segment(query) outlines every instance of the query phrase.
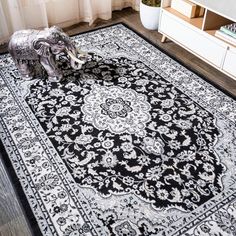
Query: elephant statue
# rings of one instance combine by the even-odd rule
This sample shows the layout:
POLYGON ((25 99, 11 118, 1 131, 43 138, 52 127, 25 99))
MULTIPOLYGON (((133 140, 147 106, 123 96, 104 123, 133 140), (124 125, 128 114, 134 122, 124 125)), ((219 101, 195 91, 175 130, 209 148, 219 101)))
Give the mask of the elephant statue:
POLYGON ((49 80, 54 81, 59 81, 62 77, 62 72, 57 68, 56 63, 56 56, 60 54, 65 54, 69 57, 70 64, 73 69, 80 69, 86 60, 86 56, 80 54, 78 50, 73 42, 68 35, 63 32, 58 26, 54 26, 40 31, 38 30, 23 30, 15 32, 11 37, 8 47, 10 55, 11 55, 19 71, 23 78, 28 79, 32 79, 35 73, 35 68, 36 62, 39 62, 47 72, 49 80))

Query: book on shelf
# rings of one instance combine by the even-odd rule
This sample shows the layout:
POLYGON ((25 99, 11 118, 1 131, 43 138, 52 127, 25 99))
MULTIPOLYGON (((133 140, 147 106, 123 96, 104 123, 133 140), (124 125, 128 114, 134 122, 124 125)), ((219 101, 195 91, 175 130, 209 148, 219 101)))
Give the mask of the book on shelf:
POLYGON ((227 34, 223 31, 221 30, 217 30, 215 34, 215 36, 216 36, 221 39, 222 39, 227 42, 235 46, 236 46, 236 38, 233 37, 227 34))
POLYGON ((221 26, 220 30, 233 37, 236 38, 236 23, 231 23, 233 24, 224 25, 226 26, 221 26))
POLYGON ((205 8, 202 7, 197 5, 196 10, 195 18, 196 17, 203 17, 205 12, 205 8))

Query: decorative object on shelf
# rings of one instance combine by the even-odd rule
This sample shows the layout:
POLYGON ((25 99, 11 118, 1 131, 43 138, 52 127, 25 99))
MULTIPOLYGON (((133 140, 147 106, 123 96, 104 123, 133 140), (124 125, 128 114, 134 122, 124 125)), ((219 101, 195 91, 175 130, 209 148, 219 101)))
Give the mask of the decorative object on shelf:
POLYGON ((111 26, 72 37, 80 43, 82 50, 91 52, 87 62, 78 72, 66 67, 66 83, 58 83, 37 79, 31 85, 29 81, 14 81, 15 67, 8 54, 0 55, 0 138, 8 153, 3 160, 9 158, 35 215, 36 220, 44 236, 165 236, 178 236, 235 235, 236 199, 235 169, 236 145, 235 119, 236 115, 236 102, 231 98, 164 53, 157 47, 150 44, 133 31, 121 24, 111 26), (23 90, 24 96, 19 96, 19 90, 23 90))
POLYGON ((215 32, 215 36, 218 37, 223 40, 229 43, 234 45, 235 47, 236 45, 236 38, 234 37, 233 37, 224 31, 223 32, 220 28, 220 30, 218 30, 215 32))
POLYGON ((221 26, 220 30, 226 34, 231 36, 236 39, 236 23, 231 23, 233 24, 224 25, 226 26, 221 26))
POLYGON ((35 74, 35 68, 38 62, 41 64, 46 71, 48 75, 49 80, 55 81, 59 81, 63 76, 62 72, 58 68, 56 64, 56 57, 62 54, 67 55, 70 60, 70 64, 73 69, 80 69, 83 64, 85 63, 86 59, 86 55, 79 55, 79 58, 78 57, 78 50, 73 42, 68 35, 63 32, 62 29, 54 25, 53 27, 45 29, 41 31, 37 30, 23 30, 15 32, 12 36, 10 40, 8 48, 11 55, 19 71, 24 79, 32 79, 35 74), (83 60, 79 59, 81 57, 83 57, 83 60))
POLYGON ((141 21, 144 27, 150 30, 156 30, 158 29, 159 21, 160 9, 161 1, 159 0, 140 0, 140 15, 141 21))
POLYGON ((171 8, 172 8, 182 14, 189 18, 193 18, 203 16, 204 12, 204 8, 201 7, 196 4, 191 2, 192 1, 184 0, 172 0, 171 3, 171 8))

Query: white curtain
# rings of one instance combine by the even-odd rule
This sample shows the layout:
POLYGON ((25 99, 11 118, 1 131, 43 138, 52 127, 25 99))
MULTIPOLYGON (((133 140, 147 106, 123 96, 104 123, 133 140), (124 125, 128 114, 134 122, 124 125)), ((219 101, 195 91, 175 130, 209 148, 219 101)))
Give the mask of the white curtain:
POLYGON ((12 33, 17 30, 31 28, 41 28, 48 27, 52 25, 57 25, 61 27, 66 27, 81 22, 87 22, 91 25, 95 19, 100 18, 106 20, 110 19, 112 15, 112 10, 120 10, 126 7, 131 7, 136 10, 138 10, 140 0, 0 0, 0 44, 7 40, 12 33))

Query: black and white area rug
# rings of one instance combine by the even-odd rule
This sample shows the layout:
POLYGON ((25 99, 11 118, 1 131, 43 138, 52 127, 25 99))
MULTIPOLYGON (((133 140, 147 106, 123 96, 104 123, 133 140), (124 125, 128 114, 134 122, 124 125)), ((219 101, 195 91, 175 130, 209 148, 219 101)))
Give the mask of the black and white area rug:
POLYGON ((183 235, 188 236, 225 236, 236 235, 236 101, 183 66, 122 24, 118 24, 76 36, 73 39, 79 44, 82 50, 89 52, 89 60, 80 71, 73 71, 62 61, 60 65, 64 73, 64 79, 61 83, 50 82, 43 78, 30 81, 22 81, 9 55, 0 55, 0 109, 1 139, 43 235, 49 236, 173 236, 183 235))

